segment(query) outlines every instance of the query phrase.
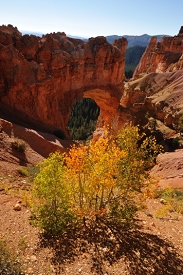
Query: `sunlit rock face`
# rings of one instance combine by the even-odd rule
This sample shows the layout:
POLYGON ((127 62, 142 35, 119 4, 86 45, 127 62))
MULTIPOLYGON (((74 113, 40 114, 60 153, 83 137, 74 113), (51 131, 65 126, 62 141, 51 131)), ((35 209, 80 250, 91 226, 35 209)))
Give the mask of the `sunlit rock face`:
POLYGON ((22 35, 17 28, 10 25, 6 26, 0 26, 0 104, 1 110, 5 115, 11 114, 12 118, 16 118, 33 126, 37 126, 43 130, 52 131, 56 129, 62 129, 67 134, 66 127, 74 102, 85 97, 90 97, 94 99, 100 108, 100 122, 103 123, 109 121, 115 117, 119 117, 118 111, 123 88, 123 79, 125 60, 124 55, 127 45, 127 40, 124 38, 117 40, 112 45, 108 43, 105 37, 101 37, 91 38, 86 42, 79 39, 74 39, 67 37, 65 33, 58 32, 45 35, 41 38, 33 35, 22 35))
POLYGON ((173 37, 163 37, 161 41, 157 43, 157 38, 155 37, 151 38, 150 42, 145 51, 134 73, 133 78, 135 78, 144 73, 148 73, 155 72, 160 73, 164 72, 169 71, 169 72, 183 69, 183 27, 181 27, 178 35, 177 35, 173 37))
MULTIPOLYGON (((121 106, 125 109, 130 111, 132 115, 132 121, 135 121, 141 125, 145 125, 147 122, 147 113, 149 117, 156 118, 157 121, 161 121, 163 125, 168 127, 173 130, 177 131, 179 123, 179 119, 183 114, 183 70, 176 70, 178 71, 159 73, 152 73, 146 74, 142 77, 130 82, 125 83, 124 90, 123 94, 121 98, 121 106)), ((167 133, 163 133, 163 135, 167 137, 167 133)), ((171 131, 171 135, 176 133, 171 131)))
POLYGON ((161 42, 157 42, 157 38, 153 37, 150 42, 139 63, 135 71, 132 79, 124 84, 124 90, 120 102, 122 107, 130 112, 132 116, 132 121, 141 125, 145 125, 147 122, 147 116, 155 118, 157 123, 161 124, 162 134, 165 139, 176 132, 179 126, 179 120, 183 113, 183 34, 183 27, 181 27, 178 35, 173 37, 164 37, 161 42), (167 127, 171 128, 167 132, 167 127))

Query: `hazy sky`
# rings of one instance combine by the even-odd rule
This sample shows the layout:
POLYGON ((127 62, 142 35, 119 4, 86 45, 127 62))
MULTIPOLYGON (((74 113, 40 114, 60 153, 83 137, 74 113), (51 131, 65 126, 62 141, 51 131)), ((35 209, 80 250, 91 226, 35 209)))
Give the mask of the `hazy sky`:
POLYGON ((146 33, 151 35, 162 34, 176 35, 183 24, 183 0, 0 0, 0 25, 5 24, 3 25, 11 24, 17 27, 20 31, 24 30, 47 33, 60 31, 69 34, 88 37, 103 35, 105 36, 114 34, 121 35, 140 35, 146 33))

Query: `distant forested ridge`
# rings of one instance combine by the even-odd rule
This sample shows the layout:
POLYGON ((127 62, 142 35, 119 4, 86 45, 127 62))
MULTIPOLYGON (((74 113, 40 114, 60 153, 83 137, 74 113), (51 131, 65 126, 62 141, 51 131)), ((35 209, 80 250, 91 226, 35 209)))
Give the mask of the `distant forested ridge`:
MULTIPOLYGON (((122 37, 125 37, 127 39, 128 43, 128 48, 132 47, 136 45, 145 46, 145 47, 149 44, 150 40, 153 36, 146 34, 144 34, 139 36, 131 35, 126 35, 122 36, 114 35, 106 36, 107 41, 112 44, 114 41, 114 40, 118 39, 122 37)), ((158 41, 159 41, 165 36, 169 36, 167 35, 153 35, 157 37, 158 41)))
POLYGON ((125 55, 126 62, 125 67, 125 75, 127 79, 131 78, 133 75, 133 73, 141 58, 146 48, 145 46, 144 46, 137 45, 127 49, 125 55))
MULTIPOLYGON (((137 35, 125 35, 121 36, 117 35, 112 35, 106 36, 107 41, 112 44, 115 41, 113 40, 120 39, 118 38, 124 37, 127 39, 128 43, 128 48, 132 47, 136 45, 145 46, 147 46, 150 40, 153 36, 152 35, 144 34, 139 36, 137 35)), ((22 30, 22 35, 28 34, 29 35, 35 35, 37 36, 42 37, 43 34, 47 34, 46 33, 34 32, 35 31, 22 30)), ((67 36, 73 38, 80 39, 87 42, 88 38, 84 37, 67 34, 67 36)), ((158 41, 159 41, 165 36, 170 36, 168 35, 153 35, 157 37, 158 41)))

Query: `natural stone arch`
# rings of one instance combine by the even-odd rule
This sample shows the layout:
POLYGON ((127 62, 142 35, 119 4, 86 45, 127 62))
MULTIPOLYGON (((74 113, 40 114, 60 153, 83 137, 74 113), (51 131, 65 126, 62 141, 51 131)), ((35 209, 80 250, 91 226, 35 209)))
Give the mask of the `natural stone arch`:
POLYGON ((97 126, 100 127, 101 127, 104 125, 110 124, 117 120, 118 118, 118 111, 120 102, 118 97, 119 95, 119 93, 115 95, 113 91, 105 89, 95 88, 97 89, 93 89, 85 91, 83 97, 91 98, 96 102, 100 109, 100 114, 98 118, 97 126))
POLYGON ((77 98, 73 101, 72 99, 72 104, 69 105, 68 111, 65 115, 66 120, 65 121, 65 125, 63 125, 63 130, 69 135, 68 131, 67 130, 67 126, 71 111, 75 102, 84 98, 90 98, 94 100, 99 107, 100 109, 100 114, 98 118, 97 125, 97 127, 102 127, 109 124, 116 128, 119 126, 120 106, 120 100, 122 92, 121 87, 116 88, 116 87, 111 88, 107 87, 88 87, 90 88, 86 88, 81 94, 78 90, 78 93, 75 92, 75 98, 77 98))
POLYGON ((116 39, 113 44, 108 43, 105 37, 90 38, 85 42, 79 39, 73 39, 68 37, 63 33, 53 33, 42 36, 44 37, 28 36, 23 36, 17 30, 11 26, 0 28, 0 108, 7 117, 11 109, 11 120, 18 118, 18 122, 32 128, 52 133, 56 130, 62 130, 68 136, 66 127, 74 102, 85 97, 90 97, 96 101, 101 111, 101 120, 108 124, 112 119, 116 118, 116 114, 120 105, 120 98, 123 87, 123 81, 125 61, 125 52, 127 45, 127 40, 124 38, 116 39))

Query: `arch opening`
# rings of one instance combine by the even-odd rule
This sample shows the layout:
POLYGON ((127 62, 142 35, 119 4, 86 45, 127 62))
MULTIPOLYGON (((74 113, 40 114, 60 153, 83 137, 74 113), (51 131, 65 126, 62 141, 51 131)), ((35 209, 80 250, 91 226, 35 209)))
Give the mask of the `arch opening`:
POLYGON ((91 139, 94 131, 95 131, 98 118, 100 114, 100 108, 97 104, 94 99, 90 98, 83 98, 83 99, 76 101, 73 106, 67 125, 71 138, 74 140, 86 141, 91 139))

